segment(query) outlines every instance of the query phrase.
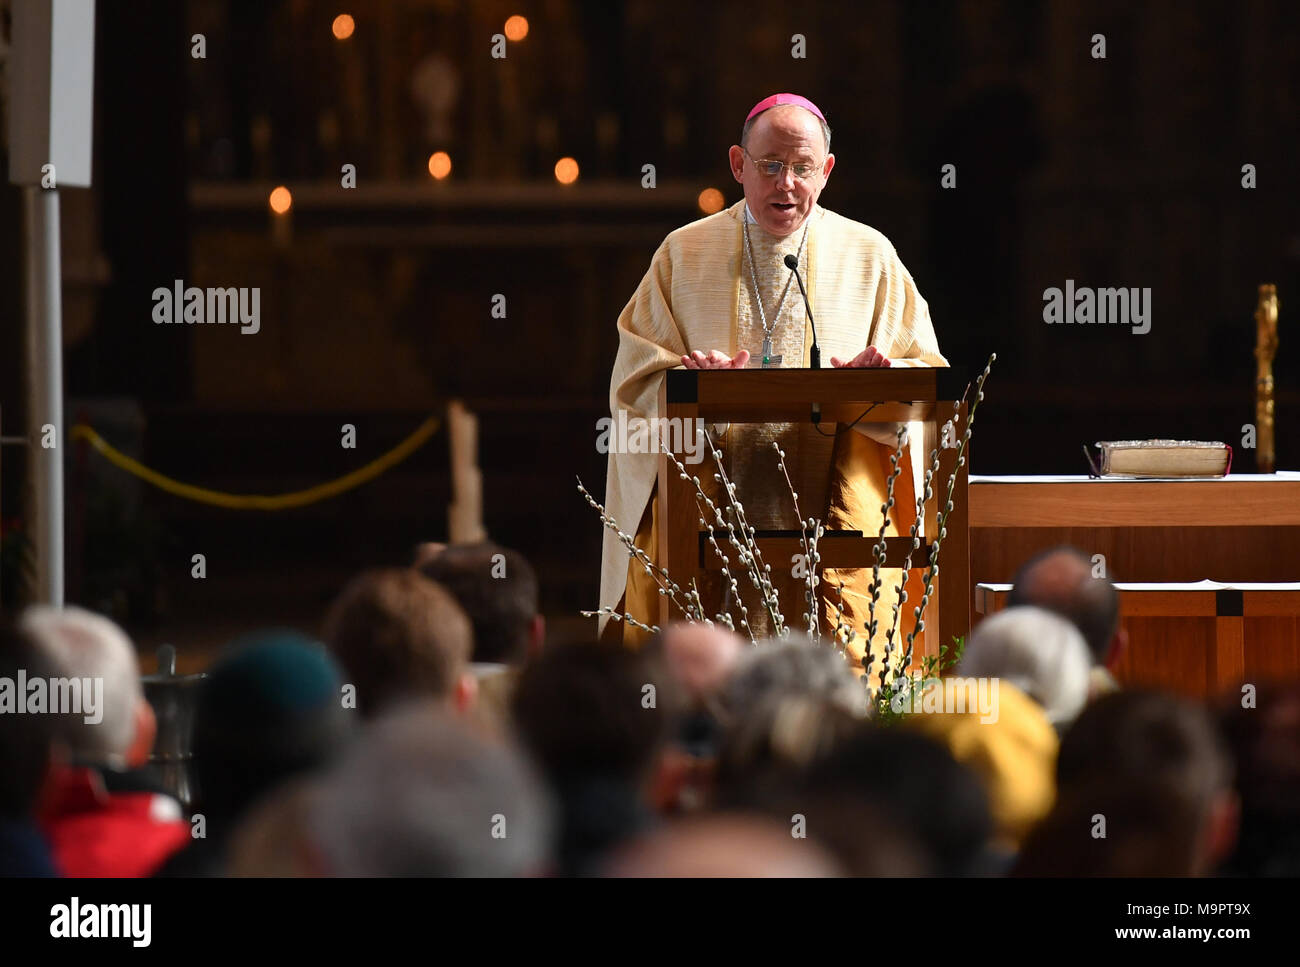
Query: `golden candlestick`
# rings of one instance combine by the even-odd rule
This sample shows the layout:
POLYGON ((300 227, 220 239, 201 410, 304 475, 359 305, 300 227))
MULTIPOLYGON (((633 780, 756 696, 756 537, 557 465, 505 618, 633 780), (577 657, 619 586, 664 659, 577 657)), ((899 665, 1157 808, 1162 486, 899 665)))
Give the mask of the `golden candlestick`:
POLYGON ((1257 344, 1254 352, 1257 362, 1256 397, 1256 469, 1263 474, 1275 472, 1275 443, 1274 380, 1272 367, 1278 344, 1277 325, 1279 304, 1274 284, 1259 285, 1259 299, 1255 315, 1257 327, 1257 344))

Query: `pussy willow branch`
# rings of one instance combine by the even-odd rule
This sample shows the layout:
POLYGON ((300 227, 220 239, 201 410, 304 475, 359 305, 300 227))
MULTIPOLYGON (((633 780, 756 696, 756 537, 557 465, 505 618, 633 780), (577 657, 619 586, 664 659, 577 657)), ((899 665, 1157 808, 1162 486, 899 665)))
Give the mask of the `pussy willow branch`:
MULTIPOLYGON (((721 514, 710 498, 703 491, 699 478, 688 474, 684 466, 668 448, 661 444, 661 449, 674 463, 678 469, 680 479, 692 483, 695 490, 694 498, 699 515, 698 522, 708 535, 709 542, 722 562, 722 575, 730 581, 733 591, 738 594, 736 582, 729 568, 729 558, 724 554, 714 538, 712 526, 707 522, 705 508, 706 504, 717 520, 722 521, 721 514)), ((747 613, 742 600, 740 604, 742 613, 742 625, 748 630, 747 613)), ((734 628, 730 614, 725 623, 734 628)), ((742 564, 745 556, 742 549, 742 564)), ((698 589, 695 595, 698 601, 698 589)))
POLYGON ((812 536, 809 541, 811 556, 808 569, 809 578, 806 598, 809 609, 807 619, 809 635, 815 639, 820 636, 820 610, 817 587, 820 583, 821 561, 819 542, 825 531, 820 521, 810 517, 806 524, 812 531, 812 536))
POLYGON ((834 639, 837 648, 848 660, 848 648, 857 637, 857 633, 848 622, 844 621, 843 610, 843 591, 844 587, 843 580, 838 580, 836 587, 836 602, 835 606, 836 620, 834 639))
MULTIPOLYGON (((711 526, 702 515, 699 519, 707 534, 708 542, 721 561, 721 571, 724 581, 728 582, 732 597, 741 611, 741 624, 752 643, 756 643, 748 621, 748 610, 741 595, 737 579, 730 569, 730 561, 717 542, 711 526)), ((735 631, 734 619, 728 608, 726 613, 717 615, 718 619, 735 631)), ((697 507, 703 516, 703 508, 699 506, 699 497, 696 496, 697 507)))
POLYGON ((697 610, 678 599, 677 595, 682 589, 671 579, 666 568, 656 568, 654 563, 644 551, 636 546, 632 536, 622 531, 616 519, 609 515, 604 506, 597 502, 584 486, 580 478, 577 478, 577 488, 589 505, 598 511, 602 523, 616 535, 633 558, 642 565, 646 573, 650 575, 658 587, 660 594, 668 596, 675 606, 690 620, 705 620, 703 610, 697 610))
POLYGON ((810 518, 807 522, 802 518, 798 500, 798 495, 793 486, 785 460, 785 454, 777 442, 773 441, 772 446, 778 456, 778 462, 791 496, 796 518, 799 522, 799 532, 805 566, 805 599, 809 610, 804 616, 808 634, 815 637, 819 630, 819 624, 814 613, 815 609, 813 605, 816 583, 816 573, 814 556, 816 552, 816 532, 810 543, 807 528, 813 523, 810 518))
POLYGON ((612 620, 622 620, 638 628, 651 633, 658 633, 661 629, 657 626, 644 624, 630 615, 608 607, 602 607, 592 611, 581 611, 580 614, 585 617, 594 617, 607 614, 612 620))
MULTIPOLYGON (((735 508, 737 501, 726 508, 726 512, 735 522, 728 521, 729 526, 739 528, 741 538, 749 548, 749 554, 754 563, 758 581, 754 584, 760 595, 761 606, 766 610, 772 622, 773 634, 779 636, 784 634, 785 620, 779 598, 779 591, 771 580, 771 564, 761 563, 761 552, 758 552, 756 537, 751 535, 751 529, 747 530, 735 508)), ((721 476, 715 474, 715 479, 722 481, 721 476)), ((743 514, 743 504, 740 512, 743 514)))
MULTIPOLYGON (((880 573, 886 557, 886 536, 889 518, 888 512, 892 503, 892 496, 894 481, 899 471, 898 456, 901 452, 905 428, 898 429, 899 444, 893 458, 894 469, 887 481, 886 503, 881 508, 882 518, 878 533, 877 541, 873 546, 873 563, 872 580, 869 590, 867 637, 873 642, 878 626, 875 614, 880 595, 880 573)), ((869 667, 867 660, 870 654, 870 646, 862 663, 869 667)))
POLYGON ((748 552, 754 563, 754 570, 760 579, 756 584, 773 624, 774 633, 779 637, 784 635, 784 620, 779 607, 779 594, 770 579, 770 566, 764 561, 756 540, 754 528, 748 524, 743 505, 737 497, 735 485, 729 479, 719 452, 716 448, 710 435, 706 433, 705 438, 718 469, 716 477, 722 484, 729 501, 730 509, 734 515, 749 548, 748 552))
POLYGON ((845 625, 843 614, 843 581, 839 580, 836 585, 835 618, 833 633, 833 639, 839 648, 843 648, 843 637, 845 625))
MULTIPOLYGON (((900 602, 906 602, 907 598, 905 586, 910 573, 913 554, 920 546, 919 532, 924 518, 925 504, 932 496, 932 482, 938 472, 940 449, 936 446, 931 452, 929 465, 924 476, 923 487, 916 500, 915 516, 909 531, 910 542, 904 563, 901 582, 898 589, 900 602)), ((905 672, 911 664, 914 633, 908 635, 902 662, 895 674, 901 671, 905 672)), ((901 608, 894 612, 895 631, 901 617, 901 608)))
MULTIPOLYGON (((748 610, 744 604, 735 578, 729 568, 729 561, 714 538, 713 529, 706 521, 705 505, 714 517, 716 522, 727 529, 730 543, 738 552, 741 564, 745 567, 756 589, 763 593, 763 588, 754 555, 737 537, 734 526, 723 515, 721 511, 703 490, 699 477, 688 474, 685 467, 667 447, 661 443, 661 451, 672 460, 677 468, 681 479, 693 484, 697 509, 701 516, 698 521, 705 528, 710 544, 723 562, 723 575, 730 581, 733 593, 741 610, 741 624, 753 643, 754 639, 748 619, 748 610)), ((718 451, 713 448, 714 460, 720 464, 718 451)), ((735 504, 734 494, 728 493, 729 499, 735 504)))
MULTIPOLYGON (((892 469, 886 484, 886 500, 882 508, 882 521, 879 533, 877 563, 873 573, 871 639, 870 649, 875 637, 876 625, 874 614, 880 591, 880 581, 879 572, 886 556, 887 543, 886 534, 889 522, 889 513, 895 505, 894 493, 897 477, 901 474, 902 464, 902 455, 907 441, 907 428, 901 425, 897 431, 897 445, 890 459, 892 469)), ((881 685, 883 688, 890 667, 893 650, 893 631, 897 624, 900 603, 896 598, 892 607, 893 621, 885 639, 880 676, 881 685)))
POLYGON ((688 601, 693 603, 693 608, 696 614, 698 614, 705 624, 712 625, 712 621, 705 617, 705 612, 695 578, 691 578, 691 588, 686 594, 688 601))
MULTIPOLYGON (((938 561, 942 541, 946 536, 946 524, 953 507, 952 498, 958 473, 965 462, 965 452, 971 436, 974 421, 979 403, 984 399, 983 386, 997 357, 995 352, 989 358, 983 371, 977 379, 975 387, 975 396, 966 420, 966 428, 958 447, 957 458, 949 478, 942 515, 937 516, 936 526, 937 532, 933 544, 929 565, 925 573, 923 598, 919 607, 915 609, 915 624, 909 639, 909 647, 914 636, 924 630, 924 612, 931 594, 933 577, 938 574, 938 561)), ((966 397, 963 393, 963 403, 966 397)))

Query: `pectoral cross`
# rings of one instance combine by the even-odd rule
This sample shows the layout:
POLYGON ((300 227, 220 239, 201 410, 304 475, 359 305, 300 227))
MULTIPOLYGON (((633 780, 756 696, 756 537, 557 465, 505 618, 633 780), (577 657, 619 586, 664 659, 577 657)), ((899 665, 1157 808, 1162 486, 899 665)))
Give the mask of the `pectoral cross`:
POLYGON ((765 334, 762 345, 761 368, 779 368, 784 355, 773 355, 771 337, 765 334))

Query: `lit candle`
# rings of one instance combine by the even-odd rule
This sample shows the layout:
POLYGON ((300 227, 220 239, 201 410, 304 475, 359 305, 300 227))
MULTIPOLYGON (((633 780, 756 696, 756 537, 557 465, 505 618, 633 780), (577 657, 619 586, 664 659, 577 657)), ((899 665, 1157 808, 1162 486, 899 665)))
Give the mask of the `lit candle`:
POLYGON ((292 242, 292 196, 288 188, 282 185, 276 187, 270 194, 268 201, 271 215, 272 240, 277 248, 286 248, 292 242))

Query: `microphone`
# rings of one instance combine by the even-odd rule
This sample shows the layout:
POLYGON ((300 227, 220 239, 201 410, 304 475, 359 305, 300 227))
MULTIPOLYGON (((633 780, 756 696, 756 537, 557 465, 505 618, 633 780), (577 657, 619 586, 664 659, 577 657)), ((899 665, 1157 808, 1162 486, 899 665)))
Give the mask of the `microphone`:
MULTIPOLYGON (((792 270, 798 283, 812 329, 813 343, 809 353, 810 369, 820 369, 820 351, 816 334, 815 323, 806 291, 798 270, 798 258, 794 255, 786 255, 784 261, 785 265, 792 270)), ((815 426, 821 423, 821 409, 819 403, 814 402, 811 407, 810 419, 815 426)))
POLYGON ((794 255, 785 255, 784 264, 793 271, 801 292, 811 326, 813 340, 809 355, 811 369, 820 369, 820 353, 815 326, 815 321, 804 285, 798 269, 798 258, 794 255))

